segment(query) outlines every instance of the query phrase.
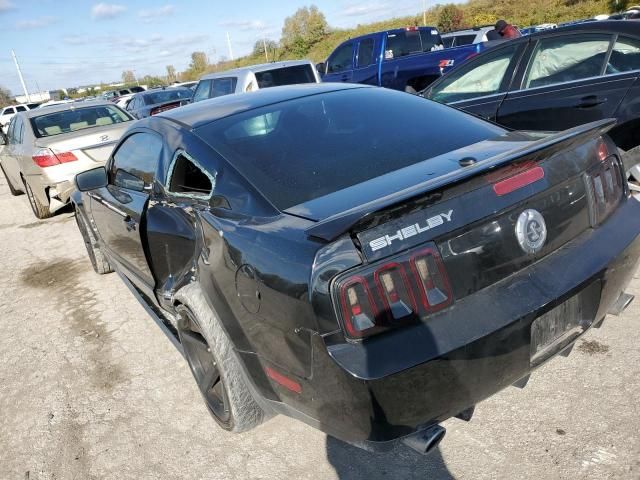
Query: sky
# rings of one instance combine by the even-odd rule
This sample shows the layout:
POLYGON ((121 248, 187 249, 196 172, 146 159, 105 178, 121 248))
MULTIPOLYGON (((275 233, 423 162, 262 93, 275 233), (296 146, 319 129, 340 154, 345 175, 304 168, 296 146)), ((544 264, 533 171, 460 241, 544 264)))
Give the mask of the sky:
MULTIPOLYGON (((252 1, 184 0, 121 0, 103 2, 87 0, 0 0, 0 85, 11 90, 13 94, 22 94, 22 89, 11 54, 14 49, 30 92, 118 81, 124 70, 133 70, 138 78, 147 75, 166 75, 166 65, 173 65, 179 72, 187 68, 192 51, 205 51, 211 62, 230 56, 226 36, 228 31, 234 57, 249 53, 255 42, 264 36, 268 39, 279 40, 284 19, 301 7, 312 4, 307 0, 252 1)), ((330 27, 345 28, 372 21, 419 13, 425 4, 434 4, 433 0, 318 0, 314 3, 325 15, 330 27)))

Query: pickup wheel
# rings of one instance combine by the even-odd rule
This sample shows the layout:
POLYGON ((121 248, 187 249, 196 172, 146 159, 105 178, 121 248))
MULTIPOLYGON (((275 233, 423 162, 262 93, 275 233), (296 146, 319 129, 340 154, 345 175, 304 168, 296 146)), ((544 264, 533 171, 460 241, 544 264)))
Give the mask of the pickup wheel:
POLYGON ((2 172, 7 182, 11 195, 16 196, 18 196, 24 193, 24 192, 15 188, 12 183, 1 164, 0 165, 0 170, 2 170, 2 172))
POLYGON ((37 219, 44 219, 52 217, 54 214, 50 210, 48 205, 44 205, 38 200, 30 186, 26 180, 22 177, 23 184, 25 188, 24 190, 26 194, 33 212, 37 219))
POLYGON ((180 289, 175 297, 179 304, 176 309, 178 320, 178 333, 189 366, 207 406, 217 423, 226 430, 237 432, 247 431, 261 424, 265 418, 265 413, 255 400, 248 387, 248 381, 231 343, 221 325, 217 316, 208 305, 198 285, 192 284, 180 289))
POLYGON ((86 222, 78 212, 74 208, 75 217, 78 228, 81 234, 94 271, 99 274, 105 274, 113 272, 113 269, 101 250, 93 233, 86 224, 86 222))

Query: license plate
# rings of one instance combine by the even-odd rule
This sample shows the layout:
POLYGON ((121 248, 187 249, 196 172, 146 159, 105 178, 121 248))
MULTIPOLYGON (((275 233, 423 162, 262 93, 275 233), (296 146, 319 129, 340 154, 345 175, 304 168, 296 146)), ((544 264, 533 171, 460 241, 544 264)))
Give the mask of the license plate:
POLYGON ((537 365, 559 351, 569 344, 585 331, 592 324, 591 315, 585 311, 583 298, 585 293, 579 293, 533 321, 531 328, 531 365, 537 365))

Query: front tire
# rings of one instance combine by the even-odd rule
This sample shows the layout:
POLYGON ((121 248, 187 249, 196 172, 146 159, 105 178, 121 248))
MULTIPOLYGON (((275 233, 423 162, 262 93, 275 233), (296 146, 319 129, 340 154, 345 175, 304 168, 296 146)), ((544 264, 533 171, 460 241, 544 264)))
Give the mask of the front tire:
POLYGON ((2 172, 7 182, 10 192, 12 196, 18 196, 24 193, 24 192, 15 188, 12 183, 1 164, 0 165, 0 170, 2 170, 2 172))
POLYGON ((237 433, 246 431, 256 427, 265 420, 265 413, 255 400, 249 389, 240 361, 217 316, 208 305, 198 284, 191 284, 178 291, 175 299, 180 303, 176 309, 178 320, 178 333, 188 363, 201 393, 210 412, 216 421, 223 429, 237 433))
POLYGON ((74 210, 75 218, 79 230, 81 234, 90 260, 94 271, 98 274, 105 274, 113 272, 113 269, 98 245, 93 234, 82 217, 75 208, 74 210))
POLYGON ((37 219, 44 219, 52 217, 54 214, 50 210, 48 205, 44 205, 38 200, 30 186, 24 177, 22 179, 26 194, 33 212, 37 219))

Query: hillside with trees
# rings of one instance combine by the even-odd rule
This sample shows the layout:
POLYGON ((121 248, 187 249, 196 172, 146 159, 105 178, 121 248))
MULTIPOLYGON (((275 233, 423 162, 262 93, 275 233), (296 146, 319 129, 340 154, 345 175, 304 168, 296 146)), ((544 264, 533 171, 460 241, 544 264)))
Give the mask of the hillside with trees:
POLYGON ((340 43, 348 38, 386 29, 420 25, 426 20, 426 24, 437 26, 441 32, 484 25, 490 25, 502 18, 521 27, 546 23, 558 23, 573 20, 592 17, 599 14, 622 11, 633 4, 628 0, 529 0, 525 2, 510 0, 471 0, 465 3, 437 5, 428 9, 426 13, 418 12, 413 16, 398 17, 379 22, 361 25, 348 29, 334 29, 328 24, 324 15, 316 6, 304 7, 285 19, 280 40, 256 41, 252 54, 238 58, 233 61, 224 60, 215 64, 195 67, 194 63, 179 76, 183 81, 197 79, 202 73, 220 71, 258 63, 264 63, 267 58, 272 61, 307 58, 315 62, 324 61, 330 52, 340 43), (267 50, 267 57, 265 57, 265 45, 267 50))

